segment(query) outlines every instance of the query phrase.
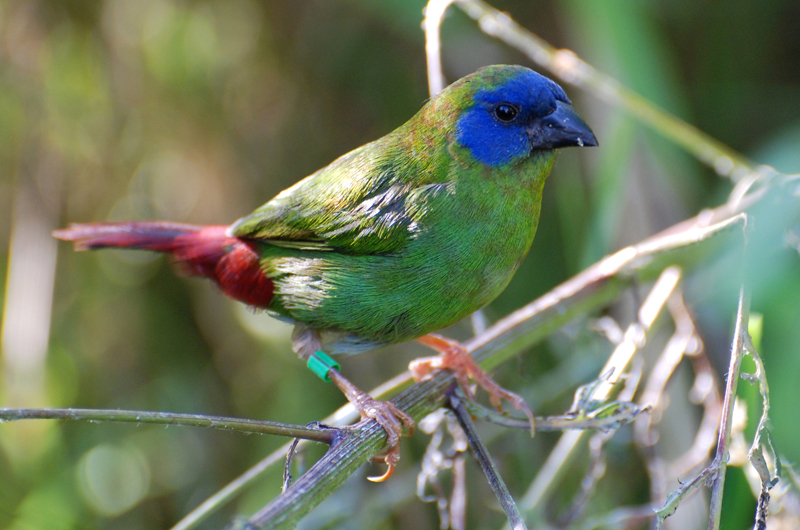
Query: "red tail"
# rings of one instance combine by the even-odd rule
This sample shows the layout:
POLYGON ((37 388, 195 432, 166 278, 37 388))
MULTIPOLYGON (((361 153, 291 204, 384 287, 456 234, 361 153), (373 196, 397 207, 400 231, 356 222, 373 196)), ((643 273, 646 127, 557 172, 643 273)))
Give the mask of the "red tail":
POLYGON ((135 248, 168 253, 190 275, 202 276, 214 280, 226 295, 249 305, 266 308, 273 297, 273 284, 262 272, 255 243, 226 235, 227 226, 201 226, 157 221, 153 222, 137 222, 72 224, 69 228, 52 232, 56 238, 74 242, 76 250, 107 248, 135 248))

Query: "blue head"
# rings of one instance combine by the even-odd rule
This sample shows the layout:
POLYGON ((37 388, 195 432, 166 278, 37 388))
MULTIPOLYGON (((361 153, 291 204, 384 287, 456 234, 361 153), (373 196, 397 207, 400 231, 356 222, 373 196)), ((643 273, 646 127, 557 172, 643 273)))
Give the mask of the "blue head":
POLYGON ((456 122, 456 140, 469 151, 476 160, 490 166, 499 166, 530 156, 533 151, 573 146, 597 146, 597 141, 590 129, 573 110, 570 101, 561 87, 551 80, 526 68, 515 66, 490 66, 482 69, 463 80, 468 84, 477 85, 470 105, 463 112, 456 122))

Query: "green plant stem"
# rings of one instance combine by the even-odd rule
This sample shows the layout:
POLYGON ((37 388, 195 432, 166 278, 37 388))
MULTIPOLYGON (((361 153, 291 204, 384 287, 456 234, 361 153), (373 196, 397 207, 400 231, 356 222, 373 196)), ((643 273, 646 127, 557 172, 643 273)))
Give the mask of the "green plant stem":
POLYGON ((769 388, 766 376, 766 371, 760 355, 753 344, 752 338, 748 329, 745 333, 745 348, 751 355, 756 365, 756 374, 748 374, 742 373, 742 377, 752 384, 757 382, 762 400, 762 412, 748 456, 749 460, 759 475, 761 487, 758 497, 754 528, 758 529, 767 528, 767 518, 769 510, 770 492, 780 479, 781 473, 781 460, 773 444, 769 427, 769 411, 770 407, 769 388), (764 449, 766 449, 773 462, 773 471, 770 471, 769 464, 764 455, 764 449))
POLYGON ((268 434, 307 439, 330 444, 334 437, 334 430, 268 421, 203 415, 127 410, 75 409, 57 409, 53 408, 37 409, 12 409, 0 408, 0 421, 13 421, 33 419, 53 419, 77 421, 142 423, 202 427, 250 433, 268 434))
POLYGON ((441 58, 440 26, 446 10, 454 0, 430 0, 424 10, 425 18, 423 22, 423 28, 425 32, 426 49, 427 69, 429 88, 429 94, 432 98, 447 86, 442 69, 441 58))
POLYGON ((718 469, 718 464, 715 460, 690 480, 681 483, 681 487, 675 491, 670 493, 663 507, 654 510, 657 517, 656 522, 656 530, 660 530, 666 518, 673 514, 682 501, 691 495, 698 489, 707 484, 708 480, 713 478, 718 469))

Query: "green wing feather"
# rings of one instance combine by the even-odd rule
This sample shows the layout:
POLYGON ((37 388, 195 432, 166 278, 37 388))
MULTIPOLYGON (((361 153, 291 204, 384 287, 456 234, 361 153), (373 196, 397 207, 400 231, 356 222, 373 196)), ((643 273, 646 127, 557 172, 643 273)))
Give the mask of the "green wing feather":
POLYGON ((231 234, 237 237, 262 240, 274 246, 304 250, 335 251, 347 254, 379 254, 399 251, 413 238, 418 227, 416 220, 421 213, 418 198, 426 193, 433 176, 423 168, 411 167, 420 163, 417 157, 404 156, 400 129, 393 133, 344 155, 329 165, 299 182, 233 225, 231 234))

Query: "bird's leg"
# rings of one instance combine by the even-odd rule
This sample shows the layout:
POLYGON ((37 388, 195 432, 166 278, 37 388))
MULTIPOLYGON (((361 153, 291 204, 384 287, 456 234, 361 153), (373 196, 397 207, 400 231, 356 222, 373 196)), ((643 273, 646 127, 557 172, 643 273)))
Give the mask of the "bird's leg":
MULTIPOLYGON (((376 400, 358 388, 340 373, 336 367, 328 366, 327 376, 343 393, 348 400, 360 414, 363 419, 373 419, 387 432, 387 446, 383 459, 388 468, 385 474, 379 477, 367 477, 374 482, 382 482, 391 476, 400 457, 399 446, 400 437, 403 435, 404 429, 408 429, 409 435, 413 434, 415 423, 411 417, 391 402, 376 400)), ((321 343, 318 332, 301 324, 296 324, 292 337, 293 348, 303 360, 307 360, 321 350, 321 343)))
POLYGON ((488 393, 492 404, 502 411, 501 401, 506 400, 517 410, 522 411, 530 421, 531 433, 535 432, 535 420, 532 412, 525 402, 520 396, 501 387, 482 369, 463 346, 457 341, 435 334, 428 334, 416 340, 440 353, 438 356, 416 359, 410 363, 409 370, 417 381, 437 369, 448 369, 452 370, 464 390, 470 398, 474 400, 474 396, 469 387, 469 381, 470 377, 488 393))
POLYGON ((409 435, 414 433, 415 422, 411 417, 391 402, 376 400, 358 388, 341 374, 337 369, 331 368, 328 372, 328 376, 344 394, 353 405, 363 418, 373 419, 384 428, 387 434, 387 448, 383 458, 388 467, 384 475, 377 477, 367 477, 374 482, 382 482, 391 476, 400 457, 399 446, 400 438, 403 434, 404 428, 409 429, 409 435))

